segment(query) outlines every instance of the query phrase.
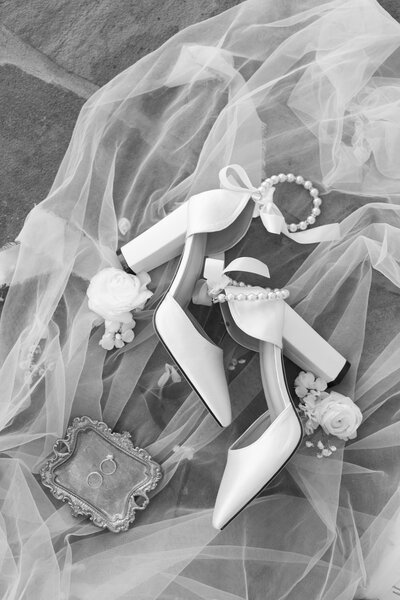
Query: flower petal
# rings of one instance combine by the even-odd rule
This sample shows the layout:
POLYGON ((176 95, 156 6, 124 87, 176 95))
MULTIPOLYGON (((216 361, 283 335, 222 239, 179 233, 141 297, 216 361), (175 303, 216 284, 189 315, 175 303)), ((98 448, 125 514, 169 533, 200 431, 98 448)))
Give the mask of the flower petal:
POLYGON ((122 323, 121 328, 121 332, 123 333, 129 330, 130 330, 134 329, 136 325, 136 322, 132 317, 131 320, 125 323, 122 323))
POLYGON ((128 343, 132 342, 135 336, 135 335, 132 329, 128 329, 130 330, 123 331, 121 334, 121 336, 122 340, 126 343, 128 343))
POLYGON ((313 387, 315 381, 315 377, 312 372, 307 372, 301 371, 295 380, 295 386, 303 386, 309 389, 313 387))
POLYGON ((313 388, 321 392, 327 389, 327 382, 323 379, 319 377, 317 377, 313 385, 313 388))
POLYGON ((131 228, 131 224, 129 220, 125 217, 123 217, 119 219, 118 224, 118 228, 120 232, 122 235, 126 235, 130 229, 131 228))
POLYGON ((295 391, 296 395, 300 398, 302 398, 306 396, 308 392, 307 388, 302 385, 297 385, 299 386, 295 387, 295 391))
POLYGON ((129 312, 125 312, 127 313, 123 313, 119 315, 118 315, 121 322, 124 323, 129 323, 132 319, 132 314, 129 312))
POLYGON ((169 372, 167 371, 165 371, 160 377, 157 382, 157 386, 161 388, 165 386, 169 379, 169 372))
POLYGON ((120 321, 117 321, 105 320, 105 326, 106 332, 111 332, 115 333, 119 331, 121 325, 120 321))
POLYGON ((105 350, 112 350, 114 347, 114 337, 107 334, 104 334, 99 343, 105 350))
POLYGON ((173 383, 178 383, 182 381, 180 374, 174 366, 170 365, 171 368, 170 375, 173 383))

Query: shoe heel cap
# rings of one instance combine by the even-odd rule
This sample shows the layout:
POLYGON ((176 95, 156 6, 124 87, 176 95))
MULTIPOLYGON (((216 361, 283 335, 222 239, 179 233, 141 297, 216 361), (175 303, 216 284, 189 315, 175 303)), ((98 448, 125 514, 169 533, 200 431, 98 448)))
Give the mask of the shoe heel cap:
POLYGON ((333 387, 339 384, 343 379, 349 370, 351 366, 350 362, 346 360, 345 364, 337 376, 334 380, 329 382, 328 384, 328 388, 333 387))

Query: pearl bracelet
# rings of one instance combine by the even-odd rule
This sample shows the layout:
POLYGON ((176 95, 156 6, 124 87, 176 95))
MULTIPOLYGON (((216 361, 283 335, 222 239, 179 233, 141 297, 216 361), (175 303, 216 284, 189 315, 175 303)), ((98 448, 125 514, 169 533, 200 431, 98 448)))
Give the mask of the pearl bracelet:
POLYGON ((309 216, 304 220, 299 222, 298 224, 294 223, 288 224, 289 231, 293 233, 299 230, 303 230, 307 229, 309 225, 313 225, 316 221, 316 218, 322 213, 320 208, 322 201, 319 197, 319 192, 317 188, 313 186, 312 182, 304 179, 301 175, 296 176, 292 173, 284 174, 282 173, 278 175, 273 175, 265 179, 261 184, 257 191, 252 196, 253 200, 258 204, 262 206, 263 202, 263 198, 267 191, 273 186, 279 183, 287 182, 294 183, 301 185, 307 190, 312 198, 313 207, 309 216))
POLYGON ((226 301, 250 301, 265 300, 269 301, 276 300, 284 300, 288 298, 290 294, 288 289, 284 288, 280 289, 276 287, 273 291, 271 288, 264 288, 262 292, 256 293, 253 292, 247 293, 253 286, 247 285, 243 282, 238 282, 234 280, 229 280, 228 286, 234 286, 242 288, 242 291, 237 294, 234 294, 230 292, 226 293, 219 293, 215 295, 212 291, 208 293, 212 298, 213 303, 222 303, 226 301))

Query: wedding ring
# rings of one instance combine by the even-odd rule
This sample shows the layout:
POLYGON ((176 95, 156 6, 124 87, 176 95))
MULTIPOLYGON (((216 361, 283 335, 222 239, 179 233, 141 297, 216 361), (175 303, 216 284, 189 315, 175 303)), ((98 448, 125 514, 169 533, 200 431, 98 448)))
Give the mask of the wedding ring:
POLYGON ((105 475, 110 475, 114 474, 117 468, 117 465, 112 454, 108 454, 105 459, 101 461, 100 466, 100 471, 105 475))
POLYGON ((99 472, 95 471, 90 473, 89 473, 87 477, 87 483, 90 487, 94 488, 98 488, 102 486, 103 482, 103 478, 101 474, 99 472))

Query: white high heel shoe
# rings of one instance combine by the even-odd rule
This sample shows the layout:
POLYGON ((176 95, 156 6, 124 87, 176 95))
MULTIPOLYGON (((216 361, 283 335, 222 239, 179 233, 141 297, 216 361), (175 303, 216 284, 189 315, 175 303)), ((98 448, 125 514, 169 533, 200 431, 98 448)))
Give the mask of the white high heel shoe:
POLYGON ((154 327, 159 338, 190 384, 211 413, 221 426, 229 425, 232 419, 230 399, 223 364, 223 351, 212 342, 187 310, 196 283, 201 276, 205 257, 231 248, 245 235, 253 217, 254 204, 251 200, 251 191, 235 191, 224 189, 215 189, 193 196, 182 206, 120 249, 120 260, 134 272, 148 271, 179 255, 183 248, 181 260, 170 287, 154 313, 154 327))
POLYGON ((265 370, 263 379, 270 385, 264 390, 270 404, 270 414, 264 413, 249 427, 229 449, 227 461, 215 504, 212 521, 214 529, 222 529, 228 525, 261 491, 282 470, 298 448, 303 436, 302 425, 285 387, 280 354, 274 345, 270 344, 261 352, 269 368, 265 370), (275 420, 268 425, 272 412, 277 414, 275 420), (271 364, 275 364, 276 372, 272 373, 271 364))
POLYGON ((280 350, 272 344, 260 344, 260 357, 264 366, 262 371, 264 389, 271 410, 263 414, 247 429, 229 449, 226 465, 216 500, 212 521, 214 528, 223 529, 258 495, 285 466, 296 451, 302 439, 302 425, 286 388, 280 350), (269 424, 270 418, 274 420, 269 424))
MULTIPOLYGON (((285 301, 287 294, 286 290, 272 292, 260 287, 244 287, 226 286, 223 294, 216 297, 221 304, 225 320, 229 322, 228 331, 234 334, 234 339, 243 345, 259 350, 262 381, 269 411, 258 418, 229 449, 227 462, 217 497, 213 517, 213 526, 217 529, 222 529, 257 496, 284 467, 298 448, 302 438, 302 427, 300 419, 288 391, 282 363, 282 350, 305 369, 309 370, 330 381, 339 380, 349 368, 349 363, 288 306, 285 301)), ((242 259, 241 267, 250 266, 249 271, 263 274, 258 262, 253 259, 242 259)))

